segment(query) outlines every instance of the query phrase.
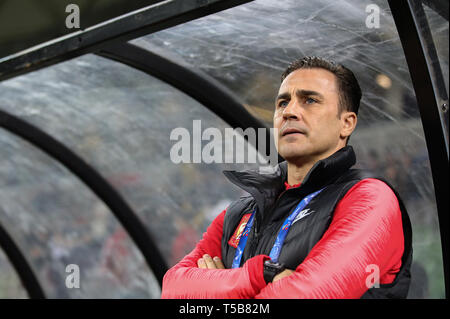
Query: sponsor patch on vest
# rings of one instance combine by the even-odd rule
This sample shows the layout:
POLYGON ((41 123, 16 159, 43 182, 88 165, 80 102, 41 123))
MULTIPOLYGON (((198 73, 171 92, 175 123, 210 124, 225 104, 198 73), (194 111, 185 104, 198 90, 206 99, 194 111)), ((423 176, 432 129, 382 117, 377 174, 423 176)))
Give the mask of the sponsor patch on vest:
POLYGON ((229 245, 235 248, 237 248, 242 234, 244 231, 248 221, 250 219, 251 215, 251 213, 247 213, 249 214, 245 214, 241 219, 234 233, 228 242, 229 245))

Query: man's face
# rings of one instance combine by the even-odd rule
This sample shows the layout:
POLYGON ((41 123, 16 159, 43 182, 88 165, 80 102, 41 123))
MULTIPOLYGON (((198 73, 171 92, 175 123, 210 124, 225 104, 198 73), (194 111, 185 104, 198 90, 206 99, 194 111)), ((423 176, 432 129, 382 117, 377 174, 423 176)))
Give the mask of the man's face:
POLYGON ((343 142, 340 138, 340 133, 342 126, 338 113, 339 97, 335 75, 327 70, 316 68, 310 69, 299 69, 289 74, 281 84, 276 101, 274 117, 275 139, 279 154, 289 162, 295 162, 299 160, 317 160, 327 157, 336 151, 343 142))

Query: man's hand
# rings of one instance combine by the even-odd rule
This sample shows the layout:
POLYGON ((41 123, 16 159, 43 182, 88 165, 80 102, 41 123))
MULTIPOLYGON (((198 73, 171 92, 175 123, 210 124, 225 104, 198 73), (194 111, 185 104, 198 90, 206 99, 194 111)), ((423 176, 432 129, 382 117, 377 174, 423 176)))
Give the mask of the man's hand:
POLYGON ((289 276, 296 271, 288 269, 285 269, 285 270, 278 274, 273 278, 272 282, 276 282, 276 281, 288 276, 289 276))
POLYGON ((216 256, 217 257, 211 258, 208 254, 204 254, 202 258, 198 259, 197 264, 199 268, 206 269, 225 269, 225 268, 220 258, 216 256))

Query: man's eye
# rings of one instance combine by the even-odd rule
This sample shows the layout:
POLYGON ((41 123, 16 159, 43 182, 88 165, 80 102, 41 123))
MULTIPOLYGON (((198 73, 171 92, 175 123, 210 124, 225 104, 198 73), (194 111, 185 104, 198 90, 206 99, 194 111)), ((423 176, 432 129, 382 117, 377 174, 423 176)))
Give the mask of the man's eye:
POLYGON ((280 101, 278 105, 280 107, 286 107, 288 105, 288 101, 280 101))
POLYGON ((315 99, 311 98, 306 98, 305 102, 306 104, 310 104, 317 103, 317 101, 315 99))

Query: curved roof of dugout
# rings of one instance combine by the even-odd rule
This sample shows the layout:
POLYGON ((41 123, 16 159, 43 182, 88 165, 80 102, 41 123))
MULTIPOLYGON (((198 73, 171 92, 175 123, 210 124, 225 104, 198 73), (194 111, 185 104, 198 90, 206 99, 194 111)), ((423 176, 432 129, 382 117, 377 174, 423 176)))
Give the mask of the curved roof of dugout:
MULTIPOLYGON (((279 76, 289 62, 301 55, 320 55, 348 65, 356 74, 364 92, 359 120, 360 133, 351 138, 363 146, 372 135, 382 134, 379 139, 425 149, 430 165, 433 202, 436 206, 442 245, 446 296, 448 296, 448 63, 448 45, 443 44, 448 36, 448 1, 371 1, 380 11, 379 27, 367 27, 367 3, 353 0, 304 2, 286 0, 280 1, 167 0, 163 1, 105 1, 78 1, 82 23, 79 30, 67 29, 64 23, 67 13, 64 8, 73 1, 49 1, 38 5, 34 1, 0 2, 0 23, 5 23, 0 36, 0 93, 3 98, 0 107, 0 124, 3 129, 37 148, 55 161, 54 171, 63 166, 66 176, 74 175, 111 212, 126 231, 159 283, 170 263, 165 252, 168 247, 159 242, 159 234, 138 210, 161 191, 157 189, 146 199, 129 195, 110 175, 108 158, 97 161, 77 146, 78 134, 90 123, 82 118, 93 118, 99 123, 112 112, 106 108, 78 110, 67 95, 74 94, 80 96, 84 91, 124 74, 124 82, 120 84, 111 80, 113 85, 123 85, 123 93, 108 97, 101 91, 92 93, 94 98, 104 98, 109 103, 139 104, 145 97, 143 91, 151 88, 165 92, 167 84, 184 94, 173 99, 183 99, 195 110, 194 102, 203 105, 212 114, 234 128, 270 128, 273 99, 279 85, 279 76), (51 90, 62 93, 52 97, 65 102, 52 109, 33 105, 39 98, 37 93, 51 90), (108 61, 115 61, 144 73, 127 74, 123 66, 114 66, 108 61), (96 71, 114 68, 108 76, 96 78, 96 71), (138 87, 146 80, 143 74, 151 76, 156 82, 138 87), (69 78, 66 88, 61 83, 61 76, 69 78), (413 136, 407 143, 401 134, 413 136), (77 81, 78 76, 93 82, 77 81), (386 93, 386 85, 395 93, 386 93)), ((30 297, 40 298, 47 297, 40 276, 27 257, 20 239, 15 238, 15 227, 0 227, 0 243, 30 297)), ((140 122, 140 112, 145 115, 146 109, 139 109, 127 126, 136 125, 138 133, 152 135, 148 128, 156 123, 140 122)), ((376 142, 374 148, 385 149, 390 145, 376 142)), ((158 169, 148 172, 150 185, 158 169)), ((261 138, 270 145, 270 135, 267 131, 261 138)), ((126 110, 116 109, 117 114, 127 114, 126 110)), ((15 153, 14 143, 5 139, 15 153)), ((115 135, 115 139, 120 143, 123 135, 115 135)), ((122 139, 123 145, 129 144, 131 140, 122 139)), ((258 149, 258 140, 253 146, 258 149)))

